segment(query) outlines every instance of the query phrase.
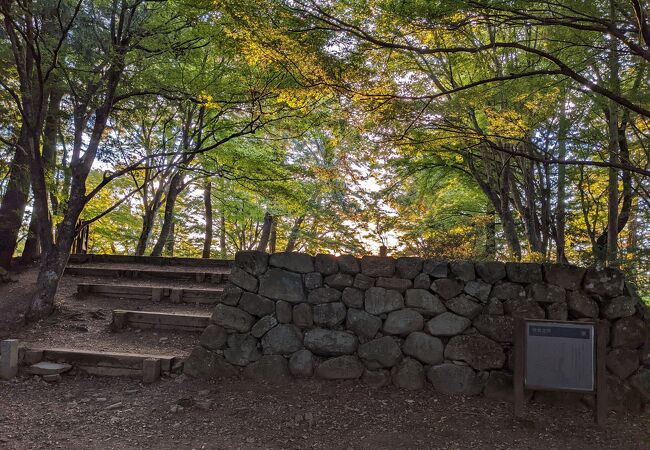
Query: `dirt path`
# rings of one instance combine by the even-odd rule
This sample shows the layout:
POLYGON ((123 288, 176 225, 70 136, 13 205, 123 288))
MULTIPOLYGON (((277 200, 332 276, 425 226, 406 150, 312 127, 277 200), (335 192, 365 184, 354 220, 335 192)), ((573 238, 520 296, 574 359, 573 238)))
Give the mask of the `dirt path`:
POLYGON ((284 386, 272 386, 248 381, 206 382, 182 378, 165 380, 153 385, 141 385, 137 380, 84 377, 66 377, 55 385, 29 378, 10 383, 0 383, 0 449, 56 448, 73 449, 122 449, 145 448, 170 449, 247 449, 270 448, 365 449, 426 448, 439 449, 650 449, 650 415, 634 416, 610 414, 608 427, 603 431, 593 425, 591 412, 582 405, 552 406, 534 402, 529 404, 526 420, 513 420, 511 405, 481 398, 450 397, 429 389, 415 393, 389 388, 375 390, 354 382, 328 382, 304 381, 284 386))

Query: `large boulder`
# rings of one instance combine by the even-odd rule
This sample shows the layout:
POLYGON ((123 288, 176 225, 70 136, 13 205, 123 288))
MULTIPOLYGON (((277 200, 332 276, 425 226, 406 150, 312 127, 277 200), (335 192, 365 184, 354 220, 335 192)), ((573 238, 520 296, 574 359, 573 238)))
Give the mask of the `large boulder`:
POLYGON ((619 270, 612 268, 591 268, 586 271, 583 283, 583 288, 587 294, 595 294, 604 297, 616 297, 624 294, 624 276, 619 270))
POLYGON ((372 387, 378 388, 390 385, 391 383, 391 379, 390 372, 384 369, 376 370, 370 370, 366 369, 363 374, 362 379, 363 383, 372 387))
POLYGON ((537 302, 544 303, 566 302, 566 292, 564 288, 550 284, 540 283, 533 283, 528 286, 528 297, 537 302))
POLYGON ((392 369, 391 373, 393 384, 399 388, 410 390, 419 390, 423 388, 425 380, 424 369, 420 362, 412 358, 405 358, 400 364, 392 369))
POLYGON ((266 297, 276 300, 283 300, 292 303, 299 303, 305 301, 305 294, 301 274, 291 272, 277 268, 272 268, 260 277, 260 281, 259 294, 266 297))
POLYGON ((270 255, 269 262, 270 266, 288 270, 293 272, 306 273, 314 272, 314 266, 313 259, 309 254, 294 252, 281 252, 270 255))
POLYGON ((353 286, 358 289, 366 290, 374 286, 375 278, 359 273, 355 275, 353 286))
POLYGON ((643 399, 646 403, 650 403, 650 370, 642 369, 636 374, 631 377, 629 381, 630 384, 635 390, 643 399))
POLYGON ((352 308, 348 310, 346 322, 346 328, 350 330, 360 337, 364 337, 371 338, 375 336, 381 327, 382 321, 380 318, 365 311, 352 308))
POLYGON ((492 289, 492 285, 484 282, 480 280, 472 280, 467 282, 464 288, 465 295, 466 294, 477 299, 482 302, 487 302, 489 296, 492 289))
MULTIPOLYGON (((306 303, 301 303, 293 307, 292 322, 297 326, 301 328, 308 328, 314 325, 314 319, 312 311, 312 307, 306 303)), ((318 306, 324 306, 323 304, 318 306)))
POLYGON ((397 276, 403 278, 412 280, 422 271, 423 263, 423 259, 416 257, 399 257, 396 262, 396 272, 397 276))
POLYGON ((395 274, 396 263, 394 259, 389 257, 375 256, 364 256, 361 260, 361 272, 365 275, 373 277, 391 277, 395 274))
POLYGON ((476 373, 472 368, 467 366, 448 363, 443 364, 430 367, 427 372, 427 377, 437 391, 447 394, 477 395, 481 393, 485 385, 487 377, 487 373, 476 373))
POLYGON ((423 316, 417 311, 410 309, 403 309, 395 311, 389 313, 384 323, 383 330, 386 334, 401 335, 405 335, 415 331, 421 330, 423 328, 424 322, 423 316))
POLYGON ((398 292, 393 290, 388 290, 378 287, 371 287, 365 293, 365 299, 364 306, 366 311, 371 314, 379 315, 403 308, 404 302, 402 295, 398 292))
POLYGON ((609 320, 613 320, 624 317, 628 317, 634 315, 636 310, 635 305, 635 300, 629 296, 619 296, 610 300, 602 311, 603 317, 609 320))
POLYGON ((549 320, 553 320, 566 321, 568 318, 568 307, 567 303, 552 303, 547 306, 547 317, 549 320))
POLYGON ((183 367, 184 373, 193 377, 210 379, 217 378, 225 378, 238 376, 239 372, 237 368, 227 362, 223 357, 197 345, 186 360, 183 367))
POLYGON ((354 279, 352 275, 343 273, 338 273, 331 275, 327 276, 324 281, 326 285, 330 287, 335 289, 342 290, 353 285, 354 279))
POLYGON ((343 255, 338 258, 339 272, 346 273, 354 275, 359 273, 361 269, 360 270, 360 265, 358 259, 351 255, 343 255))
POLYGON ((266 298, 264 298, 259 295, 248 292, 244 292, 242 295, 238 305, 239 308, 255 316, 260 317, 266 316, 274 313, 275 309, 275 302, 266 298))
POLYGON ((222 303, 229 306, 236 306, 238 303, 244 291, 239 287, 232 285, 225 287, 219 299, 218 303, 222 303))
POLYGON ((448 300, 458 295, 463 292, 464 285, 461 281, 445 278, 434 280, 431 286, 431 290, 432 290, 445 300, 448 300))
POLYGON ((457 278, 465 282, 473 280, 476 278, 474 264, 468 261, 452 261, 449 265, 451 273, 457 278))
POLYGON ((313 354, 308 350, 304 349, 298 351, 291 356, 289 360, 289 370, 292 375, 296 377, 311 377, 313 374, 313 354))
POLYGON ((342 300, 344 304, 350 308, 363 308, 364 302, 364 294, 362 290, 355 288, 350 287, 346 287, 343 291, 342 296, 342 300))
POLYGON ((477 274, 481 279, 487 283, 492 284, 506 277, 505 263, 501 262, 493 261, 487 261, 483 262, 479 262, 475 263, 475 269, 477 274))
POLYGON ((330 287, 341 291, 347 287, 351 287, 354 283, 354 279, 351 274, 345 273, 336 273, 336 274, 325 277, 325 284, 330 287))
POLYGON ((473 322, 473 326, 483 335, 497 342, 513 342, 514 324, 514 320, 512 317, 499 315, 479 315, 473 322))
POLYGON ((337 356, 341 355, 352 354, 356 351, 358 344, 357 336, 341 331, 316 328, 306 332, 304 339, 304 346, 315 354, 325 356, 337 356))
POLYGON ((404 354, 411 356, 423 363, 429 365, 442 363, 443 359, 443 351, 444 347, 442 341, 438 338, 419 331, 417 331, 408 335, 403 345, 402 349, 404 354))
POLYGON ((393 337, 387 336, 381 338, 375 339, 359 346, 358 351, 358 355, 364 362, 366 366, 370 369, 390 368, 397 364, 402 357, 402 353, 398 344, 393 337))
POLYGON ((586 269, 571 265, 565 264, 544 264, 544 272, 546 281, 550 284, 561 287, 567 290, 578 290, 581 286, 586 270, 586 269))
POLYGON ((464 361, 476 370, 499 369, 503 367, 506 357, 501 346, 497 343, 490 339, 481 335, 463 335, 451 337, 445 349, 444 355, 446 359, 464 361))
POLYGON ((228 338, 228 346, 224 351, 224 356, 229 363, 239 366, 245 366, 260 359, 262 355, 258 348, 258 342, 256 338, 247 333, 245 334, 231 334, 228 338))
POLYGON ((260 338, 266 334, 270 330, 278 324, 278 320, 272 314, 267 316, 263 317, 256 322, 251 329, 251 335, 257 338, 260 338))
POLYGON ((255 276, 263 274, 267 270, 269 257, 267 253, 259 251, 238 251, 235 256, 235 266, 255 276))
POLYGON ((526 297, 524 288, 520 285, 515 283, 505 282, 500 282, 494 286, 491 292, 491 297, 503 301, 514 299, 521 299, 526 297))
POLYGON ((302 348, 302 335, 299 328, 294 325, 288 324, 279 324, 266 333, 262 339, 262 345, 265 354, 272 354, 287 355, 296 352, 302 348))
POLYGON ((506 273, 509 280, 516 283, 531 283, 538 282, 543 280, 541 265, 536 263, 520 263, 510 262, 506 264, 506 273))
POLYGON ((423 267, 422 269, 423 273, 435 278, 447 278, 449 270, 449 265, 447 262, 434 260, 432 259, 428 259, 423 261, 423 267))
POLYGON ((421 273, 414 278, 413 283, 413 288, 416 289, 422 289, 427 290, 430 288, 431 284, 431 280, 429 275, 422 273, 421 273))
POLYGON ((544 319, 546 316, 544 309, 540 307, 538 303, 530 299, 524 298, 515 298, 504 301, 504 307, 505 311, 509 316, 531 319, 544 319))
POLYGON ((218 325, 211 324, 204 330, 200 338, 200 344, 207 349, 212 350, 219 350, 223 348, 226 344, 228 336, 227 332, 224 328, 218 325))
POLYGON ((228 281, 236 286, 240 287, 244 290, 251 292, 257 292, 258 286, 258 279, 254 276, 244 270, 236 266, 232 267, 230 273, 228 277, 228 281))
POLYGON ((291 375, 289 371, 287 360, 283 356, 277 355, 265 355, 259 360, 249 365, 244 369, 243 373, 246 378, 256 381, 262 381, 272 383, 286 383, 291 381, 291 375))
POLYGON ((616 348, 609 352, 606 359, 606 366, 609 371, 623 380, 627 378, 637 370, 639 366, 639 356, 636 350, 621 348, 616 348))
POLYGON ((439 315, 430 320, 426 323, 425 330, 430 334, 436 336, 454 336, 461 333, 470 326, 471 322, 469 319, 450 312, 446 312, 439 315))
POLYGON ((314 258, 314 265, 315 271, 320 273, 324 275, 330 275, 334 274, 338 272, 339 268, 337 257, 333 255, 323 254, 317 254, 314 258))
POLYGON ((323 277, 321 273, 315 272, 310 272, 312 273, 305 274, 303 278, 305 287, 309 290, 315 289, 319 288, 323 286, 323 277))
POLYGON ((599 318, 599 307, 597 302, 586 295, 578 291, 569 292, 568 305, 568 310, 571 316, 578 318, 599 318))
POLYGON ((330 287, 324 287, 315 289, 309 293, 308 298, 308 302, 312 304, 321 304, 325 303, 338 302, 341 298, 342 293, 338 290, 330 287))
POLYGON ((250 330, 255 320, 255 318, 250 314, 238 308, 225 305, 226 304, 217 304, 213 312, 211 320, 214 324, 221 326, 229 330, 242 333, 250 330))
POLYGON ((401 293, 403 293, 408 289, 412 287, 412 280, 403 278, 398 278, 394 277, 390 278, 384 277, 379 277, 376 281, 375 285, 382 288, 395 290, 401 293))
POLYGON ((321 363, 316 369, 316 375, 321 378, 330 380, 343 379, 355 379, 360 378, 364 371, 364 367, 363 365, 356 356, 347 355, 329 359, 321 363))
POLYGON ((618 319, 612 328, 612 341, 611 345, 614 347, 619 347, 635 349, 644 344, 648 336, 648 329, 644 322, 639 317, 634 316, 618 319))
POLYGON ((288 324, 286 323, 291 323, 293 310, 292 309, 292 305, 288 302, 281 300, 276 302, 276 306, 275 311, 276 317, 279 323, 288 324))
POLYGON ((473 298, 466 295, 462 294, 447 301, 445 304, 447 308, 455 313, 463 316, 472 319, 482 312, 483 308, 483 305, 473 299, 473 298))
POLYGON ((443 313, 447 310, 440 298, 424 289, 407 289, 405 297, 405 305, 425 315, 435 315, 443 313))
POLYGON ((313 308, 313 320, 316 325, 328 327, 334 327, 343 323, 346 317, 346 306, 342 303, 339 302, 335 303, 328 303, 316 305, 313 308))

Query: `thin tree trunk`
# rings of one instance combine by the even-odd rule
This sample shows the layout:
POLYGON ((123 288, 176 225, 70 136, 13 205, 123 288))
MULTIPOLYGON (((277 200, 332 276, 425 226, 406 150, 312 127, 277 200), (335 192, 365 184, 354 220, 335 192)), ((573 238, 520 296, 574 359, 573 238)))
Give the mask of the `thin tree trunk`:
POLYGON ((175 239, 175 222, 173 219, 171 222, 171 228, 168 236, 165 243, 165 255, 169 257, 173 257, 174 255, 175 239))
POLYGON ((203 250, 202 254, 202 258, 210 258, 211 249, 213 237, 213 222, 212 199, 212 183, 208 180, 205 184, 204 188, 204 192, 205 220, 205 234, 203 250))
POLYGON ((220 258, 225 259, 227 255, 226 242, 226 223, 225 216, 222 214, 220 218, 220 232, 219 236, 220 240, 220 258))
POLYGON ((140 234, 136 248, 135 255, 140 256, 144 255, 153 229, 155 216, 158 209, 148 208, 142 217, 143 221, 142 225, 142 229, 140 234))
POLYGON ((496 221, 495 223, 496 216, 494 208, 492 204, 488 201, 488 216, 489 218, 485 226, 485 246, 484 255, 486 259, 492 260, 496 258, 496 221))
POLYGON ((290 252, 294 251, 300 232, 301 226, 305 218, 304 215, 297 218, 290 232, 285 250, 286 252, 290 252))
MULTIPOLYGON (((567 182, 566 167, 564 164, 558 164, 557 195, 557 202, 555 218, 556 236, 556 262, 561 263, 569 262, 566 256, 566 240, 565 236, 566 220, 566 180, 567 182)), ((558 142, 558 159, 565 160, 567 153, 567 147, 566 147, 569 124, 566 115, 566 110, 564 102, 563 103, 559 119, 558 142)))
POLYGON ((151 256, 161 256, 166 243, 170 235, 174 218, 174 214, 175 204, 178 196, 182 190, 182 179, 183 175, 178 171, 173 177, 170 183, 169 190, 166 198, 164 215, 163 219, 163 223, 159 237, 151 253, 151 256))
POLYGON ((265 213, 264 220, 260 240, 258 244, 257 250, 265 253, 269 240, 273 223, 273 217, 268 211, 265 213))

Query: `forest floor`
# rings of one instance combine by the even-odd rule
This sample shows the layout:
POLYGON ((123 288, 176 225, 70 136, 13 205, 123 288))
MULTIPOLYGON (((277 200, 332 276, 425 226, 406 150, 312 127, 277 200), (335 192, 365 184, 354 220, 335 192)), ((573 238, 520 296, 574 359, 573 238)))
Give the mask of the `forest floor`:
MULTIPOLYGON (((60 448, 65 449, 122 449, 145 448, 174 449, 290 448, 351 449, 363 448, 382 449, 413 448, 451 449, 650 449, 650 410, 638 415, 611 413, 605 430, 593 425, 592 412, 581 403, 555 405, 536 400, 528 405, 525 419, 514 420, 511 404, 480 397, 453 397, 428 389, 417 392, 402 391, 392 387, 377 389, 355 382, 334 382, 302 381, 287 385, 271 385, 247 380, 205 381, 174 374, 148 386, 137 379, 98 377, 79 374, 63 376, 59 382, 49 384, 37 377, 22 377, 0 383, 0 449, 60 448)), ((41 346, 159 354, 187 355, 196 344, 198 333, 126 330, 116 333, 110 331, 111 310, 120 309, 177 312, 210 312, 207 306, 96 297, 76 298, 75 291, 78 282, 110 283, 111 279, 65 276, 58 292, 56 312, 46 320, 10 334, 34 347, 41 346)), ((0 303, 25 297, 35 282, 35 269, 13 275, 19 282, 0 285, 0 303)), ((123 284, 156 283, 140 280, 118 280, 123 284)))
POLYGON ((189 379, 182 375, 145 386, 137 380, 122 378, 97 378, 80 375, 76 377, 64 376, 60 382, 51 385, 31 377, 0 383, 0 449, 58 448, 65 449, 256 449, 260 448, 375 449, 418 448, 445 449, 606 449, 647 450, 650 446, 650 414, 632 415, 610 413, 606 428, 601 429, 593 424, 591 411, 582 404, 554 405, 533 401, 528 405, 525 419, 513 419, 512 404, 476 397, 452 397, 427 389, 418 392, 402 391, 391 387, 374 389, 355 382, 329 382, 303 381, 289 385, 270 385, 241 380, 214 382, 189 379))
MULTIPOLYGON (((55 299, 56 307, 55 312, 46 319, 10 333, 11 337, 30 347, 62 347, 74 349, 90 349, 99 351, 126 352, 182 356, 186 356, 196 344, 198 337, 197 333, 168 330, 147 330, 127 329, 116 333, 111 331, 112 311, 116 309, 163 312, 182 314, 209 314, 211 310, 210 306, 198 304, 173 304, 169 302, 153 302, 149 300, 120 299, 89 295, 80 298, 76 297, 77 283, 94 283, 109 284, 113 282, 128 285, 160 285, 182 287, 206 287, 206 285, 179 281, 166 281, 131 279, 114 280, 109 278, 73 276, 65 275, 62 279, 55 299)), ((13 276, 17 282, 0 285, 0 301, 20 301, 35 283, 37 273, 35 269, 31 269, 13 276)), ((8 333, 3 331, 0 323, 0 337, 8 333)))

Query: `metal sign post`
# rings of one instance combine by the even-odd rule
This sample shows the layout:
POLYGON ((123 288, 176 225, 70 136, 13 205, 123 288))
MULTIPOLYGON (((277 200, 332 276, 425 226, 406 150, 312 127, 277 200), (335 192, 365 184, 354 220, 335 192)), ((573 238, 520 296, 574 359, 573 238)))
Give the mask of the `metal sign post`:
POLYGON ((515 318, 514 408, 516 417, 522 417, 525 401, 524 389, 573 392, 594 393, 596 398, 595 421, 603 427, 607 416, 605 359, 606 353, 607 326, 605 321, 589 322, 575 322, 539 320, 515 318))

